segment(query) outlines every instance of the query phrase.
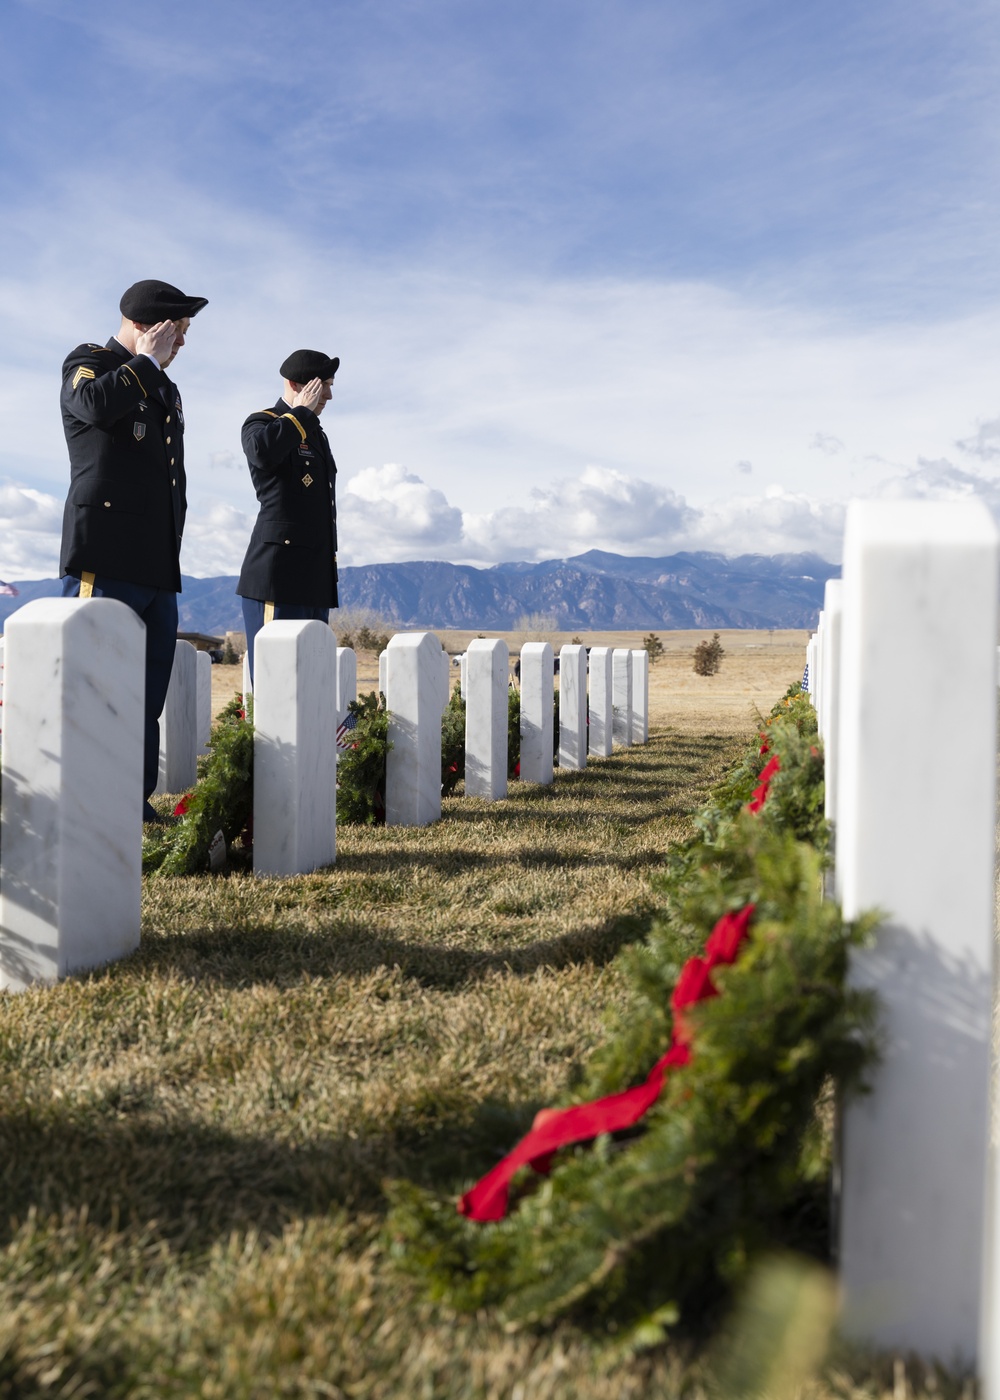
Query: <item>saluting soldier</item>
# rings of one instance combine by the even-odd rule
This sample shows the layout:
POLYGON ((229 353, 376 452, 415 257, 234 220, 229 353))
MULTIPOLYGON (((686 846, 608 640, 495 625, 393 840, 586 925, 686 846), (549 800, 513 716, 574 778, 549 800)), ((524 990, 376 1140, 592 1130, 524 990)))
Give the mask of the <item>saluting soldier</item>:
POLYGON ((188 296, 166 282, 145 279, 128 288, 120 300, 121 326, 105 346, 81 344, 63 362, 61 408, 70 461, 70 485, 64 511, 60 571, 64 579, 63 596, 108 597, 125 602, 146 625, 146 646, 143 820, 159 820, 148 800, 157 785, 159 758, 159 725, 173 664, 177 627, 177 594, 181 588, 179 554, 186 510, 183 444, 184 419, 180 393, 165 371, 185 342, 191 319, 208 303, 205 298, 188 296))
POLYGON ((291 354, 280 367, 284 390, 274 407, 251 414, 242 427, 242 442, 260 507, 238 581, 237 593, 241 595, 252 681, 254 670, 254 640, 262 625, 273 620, 329 620, 329 608, 337 606, 335 462, 319 417, 332 396, 332 385, 341 360, 321 352, 302 349, 291 354))

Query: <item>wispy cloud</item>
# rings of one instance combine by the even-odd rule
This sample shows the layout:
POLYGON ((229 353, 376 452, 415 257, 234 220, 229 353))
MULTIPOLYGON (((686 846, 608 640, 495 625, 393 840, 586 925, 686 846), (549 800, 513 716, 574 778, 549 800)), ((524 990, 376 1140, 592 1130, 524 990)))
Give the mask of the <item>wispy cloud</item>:
POLYGON ((978 424, 975 433, 964 439, 958 440, 955 444, 962 452, 976 457, 985 462, 1000 460, 1000 416, 978 424))
POLYGON ((841 439, 832 434, 817 432, 813 436, 809 446, 811 450, 819 451, 828 456, 833 456, 845 451, 845 446, 841 439))

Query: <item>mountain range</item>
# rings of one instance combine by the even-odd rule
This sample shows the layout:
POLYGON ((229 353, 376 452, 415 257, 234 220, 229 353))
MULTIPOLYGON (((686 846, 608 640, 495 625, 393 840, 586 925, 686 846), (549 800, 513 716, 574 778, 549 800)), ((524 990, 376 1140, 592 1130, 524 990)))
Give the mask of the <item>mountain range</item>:
MULTIPOLYGON (((344 567, 340 570, 341 607, 369 610, 396 627, 514 630, 520 618, 534 614, 553 619, 557 630, 608 630, 720 628, 809 628, 815 625, 827 579, 839 576, 840 569, 813 554, 745 555, 734 558, 707 552, 685 552, 658 558, 630 557, 593 550, 576 557, 532 563, 507 563, 483 568, 432 561, 344 567)), ((184 577, 179 612, 181 630, 219 635, 244 628, 234 575, 212 578, 184 577)), ((0 626, 15 609, 34 598, 60 595, 59 580, 17 581, 18 598, 0 597, 0 626)))

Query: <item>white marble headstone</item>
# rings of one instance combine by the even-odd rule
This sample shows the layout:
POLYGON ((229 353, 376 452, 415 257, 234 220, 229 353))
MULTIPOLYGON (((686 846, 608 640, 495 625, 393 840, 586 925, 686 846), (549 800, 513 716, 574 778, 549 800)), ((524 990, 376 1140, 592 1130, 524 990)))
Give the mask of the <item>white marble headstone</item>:
POLYGON ((649 678, 649 653, 643 649, 632 649, 632 709, 630 730, 631 742, 635 744, 644 744, 648 742, 649 678))
POLYGON ((243 679, 243 695, 245 704, 247 697, 252 696, 253 692, 253 687, 250 674, 249 653, 249 647, 244 654, 242 663, 243 679))
POLYGON ((612 752, 613 728, 612 650, 608 647, 592 647, 589 654, 589 753, 593 756, 610 756, 612 752))
POLYGON ((578 644, 566 644, 560 648, 560 687, 558 760, 560 769, 579 770, 586 768, 587 750, 587 655, 585 646, 578 644))
POLYGON ((467 699, 467 653, 462 653, 459 658, 460 666, 460 692, 463 699, 467 699))
POLYGON ((484 798, 491 801, 506 798, 507 792, 509 651, 506 642, 499 639, 476 639, 470 642, 467 653, 467 677, 465 791, 467 796, 484 798))
POLYGON ((824 644, 825 622, 825 613, 821 610, 819 614, 816 631, 814 635, 816 670, 816 683, 814 693, 814 703, 816 711, 818 734, 823 737, 825 690, 825 648, 824 644))
POLYGON ((6 621, 0 882, 0 988, 16 990, 125 957, 139 946, 140 924, 145 646, 145 627, 133 611, 114 599, 56 599, 29 601, 6 621))
POLYGON ((392 745, 387 757, 386 825, 423 826, 439 819, 441 814, 441 765, 440 642, 432 632, 394 634, 383 656, 386 661, 385 691, 389 718, 389 738, 392 745))
POLYGON ((357 657, 353 649, 337 646, 336 651, 336 699, 337 723, 341 723, 347 714, 350 703, 357 700, 357 657))
POLYGON ((441 680, 442 714, 448 707, 451 693, 450 680, 451 657, 442 646, 441 657, 441 680))
POLYGON ((828 820, 836 822, 840 719, 840 661, 842 626, 842 580, 828 580, 825 586, 825 618, 823 671, 826 677, 825 692, 824 761, 824 814, 828 820))
POLYGON ((336 638, 329 626, 317 620, 270 622, 261 629, 255 640, 254 753, 254 873, 265 877, 307 873, 334 862, 336 853, 336 730, 330 723, 330 702, 336 686, 336 638))
POLYGON ((876 990, 884 1039, 881 1062, 871 1073, 872 1094, 847 1102, 843 1120, 840 1261, 847 1335, 880 1348, 973 1363, 985 1340, 986 1394, 995 1394, 1000 1296, 990 1293, 981 1311, 984 1245, 992 1236, 984 1217, 990 1100, 991 1024, 994 976, 995 658, 1000 542, 988 509, 980 501, 933 501, 851 502, 847 513, 843 574, 838 778, 837 881, 846 918, 876 907, 886 912, 872 948, 852 956, 851 982, 876 990))
POLYGON ((550 643, 530 642, 521 647, 520 658, 520 780, 541 784, 552 784, 554 775, 554 740, 553 721, 554 699, 554 655, 550 643))
POLYGON ((613 737, 615 742, 622 746, 631 745, 632 738, 633 683, 632 654, 630 649, 616 648, 612 654, 613 680, 613 737))
POLYGON ((379 683, 379 690, 382 695, 388 697, 388 669, 389 661, 387 649, 381 652, 378 659, 379 683))
POLYGON ((197 722, 196 739, 198 756, 207 753, 212 721, 212 659, 208 652, 199 650, 196 655, 196 708, 197 722))
POLYGON ((175 656, 163 712, 159 721, 160 743, 159 775, 155 793, 186 793, 195 785, 197 778, 198 729, 197 698, 197 651, 191 643, 179 639, 175 645, 175 656))

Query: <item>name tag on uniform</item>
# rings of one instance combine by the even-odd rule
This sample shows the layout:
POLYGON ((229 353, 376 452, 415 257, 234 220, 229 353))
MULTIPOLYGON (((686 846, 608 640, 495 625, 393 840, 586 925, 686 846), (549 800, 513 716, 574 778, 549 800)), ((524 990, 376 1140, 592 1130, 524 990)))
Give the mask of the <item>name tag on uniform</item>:
POLYGON ((310 458, 314 455, 313 450, 309 447, 307 443, 304 442, 300 444, 298 450, 299 454, 304 457, 310 458))

